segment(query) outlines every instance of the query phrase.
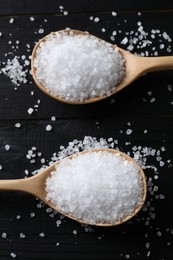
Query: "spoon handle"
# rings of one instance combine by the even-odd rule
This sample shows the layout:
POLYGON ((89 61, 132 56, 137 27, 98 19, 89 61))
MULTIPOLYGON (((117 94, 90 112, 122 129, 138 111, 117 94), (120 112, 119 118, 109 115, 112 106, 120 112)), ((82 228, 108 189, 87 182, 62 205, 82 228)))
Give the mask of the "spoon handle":
POLYGON ((42 188, 39 182, 38 180, 37 182, 36 176, 34 176, 24 179, 5 180, 0 180, 0 190, 18 191, 26 192, 31 194, 37 197, 37 196, 40 197, 39 195, 42 191, 42 188))
POLYGON ((143 69, 143 72, 147 73, 148 72, 164 70, 173 70, 173 56, 165 56, 161 57, 141 57, 141 65, 143 69))

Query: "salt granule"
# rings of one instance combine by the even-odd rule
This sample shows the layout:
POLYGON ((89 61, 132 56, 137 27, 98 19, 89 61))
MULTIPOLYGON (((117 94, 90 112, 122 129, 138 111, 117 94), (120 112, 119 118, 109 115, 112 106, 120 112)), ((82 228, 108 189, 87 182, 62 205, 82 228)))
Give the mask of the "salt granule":
POLYGON ((46 131, 51 131, 52 130, 52 126, 48 124, 46 127, 46 131))
POLYGON ((55 171, 51 173, 51 176, 47 178, 46 182, 47 200, 54 204, 59 209, 63 212, 68 214, 76 218, 92 224, 100 223, 114 223, 133 213, 135 208, 139 206, 142 202, 141 200, 143 191, 141 176, 137 167, 131 162, 122 157, 119 153, 115 154, 103 151, 87 153, 76 156, 71 160, 67 158, 63 160, 55 167, 55 171))
POLYGON ((112 45, 96 38, 96 37, 89 35, 78 35, 71 33, 68 34, 64 32, 57 32, 47 36, 46 41, 42 42, 36 52, 36 56, 34 62, 34 66, 36 70, 36 75, 37 79, 49 92, 55 96, 59 96, 67 100, 75 100, 82 101, 88 98, 93 98, 97 96, 111 95, 111 91, 115 90, 115 86, 121 81, 125 74, 125 67, 124 65, 125 61, 119 52, 117 47, 112 48, 112 45))
POLYGON ((27 111, 30 116, 34 111, 34 109, 33 108, 29 108, 27 111))
POLYGON ((10 145, 6 144, 5 147, 6 152, 7 151, 10 150, 10 145))
POLYGON ((11 251, 10 255, 12 258, 16 258, 16 254, 12 252, 11 251))

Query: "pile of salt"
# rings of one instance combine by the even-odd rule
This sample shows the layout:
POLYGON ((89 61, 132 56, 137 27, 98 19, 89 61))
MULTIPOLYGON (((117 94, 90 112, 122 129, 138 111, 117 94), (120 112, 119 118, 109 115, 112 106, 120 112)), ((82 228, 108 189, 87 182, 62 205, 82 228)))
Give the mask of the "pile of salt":
POLYGON ((111 93, 115 88, 117 84, 121 81, 125 74, 124 60, 117 47, 112 47, 112 45, 89 34, 84 35, 71 33, 57 32, 47 36, 45 41, 42 41, 37 49, 34 61, 34 66, 37 80, 54 96, 58 96, 67 100, 82 101, 89 98, 93 98, 98 96, 111 95, 111 93))
POLYGON ((47 200, 52 202, 55 206, 63 212, 76 218, 92 224, 101 223, 108 223, 112 224, 123 219, 127 216, 131 215, 134 211, 142 202, 143 187, 140 173, 138 168, 134 164, 133 162, 127 160, 118 153, 114 154, 104 151, 100 151, 98 152, 91 152, 82 154, 79 156, 75 156, 71 160, 67 158, 61 161, 56 167, 55 171, 51 173, 51 176, 47 178, 46 182, 47 200))

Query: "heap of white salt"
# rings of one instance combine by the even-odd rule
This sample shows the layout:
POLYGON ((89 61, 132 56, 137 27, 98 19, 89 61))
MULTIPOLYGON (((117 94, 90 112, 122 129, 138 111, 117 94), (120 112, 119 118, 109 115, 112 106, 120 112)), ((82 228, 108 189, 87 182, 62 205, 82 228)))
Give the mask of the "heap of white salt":
POLYGON ((113 90, 115 90, 116 85, 121 81, 125 74, 125 68, 124 64, 125 62, 117 47, 113 48, 111 44, 97 38, 88 34, 86 35, 78 35, 71 33, 68 34, 64 32, 57 32, 47 36, 45 41, 41 42, 36 52, 36 56, 34 60, 34 65, 36 72, 36 77, 39 82, 52 94, 68 100, 82 101, 88 98, 92 98, 97 96, 110 95, 113 90))
POLYGON ((50 177, 47 178, 46 183, 47 200, 52 202, 55 206, 63 212, 68 214, 78 219, 91 224, 102 223, 114 223, 121 220, 127 216, 131 215, 138 206, 141 205, 141 200, 143 192, 142 178, 137 167, 135 166, 133 162, 127 160, 118 153, 114 154, 104 151, 97 152, 91 152, 83 154, 79 156, 74 156, 72 160, 67 158, 63 160, 56 166, 56 170, 52 172, 50 177))

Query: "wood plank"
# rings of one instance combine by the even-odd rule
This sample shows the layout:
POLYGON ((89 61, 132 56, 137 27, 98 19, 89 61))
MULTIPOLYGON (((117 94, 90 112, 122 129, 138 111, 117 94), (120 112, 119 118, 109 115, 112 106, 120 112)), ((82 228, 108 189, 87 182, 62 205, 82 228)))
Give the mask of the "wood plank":
MULTIPOLYGON (((172 83, 172 72, 164 71, 166 72, 153 73, 146 76, 142 77, 124 90, 113 97, 99 103, 85 106, 78 106, 66 105, 56 101, 48 97, 39 90, 33 82, 30 75, 27 80, 33 84, 23 84, 15 91, 10 79, 3 75, 0 75, 0 120, 34 118, 46 119, 53 115, 59 118, 76 118, 89 117, 126 115, 128 110, 128 115, 142 115, 151 114, 156 115, 163 114, 167 115, 172 113, 172 107, 171 102, 173 102, 172 93, 168 89, 168 85, 172 83), (30 107, 34 107, 38 100, 42 101, 37 111, 30 116, 27 111, 30 107), (34 96, 31 96, 31 91, 35 92, 34 96), (148 93, 152 93, 150 97, 148 93)), ((141 21, 146 31, 150 32, 152 28, 156 29, 160 29, 161 33, 166 32, 173 38, 172 28, 173 16, 171 12, 159 13, 143 13, 140 17, 136 14, 129 13, 123 14, 119 14, 116 18, 108 14, 100 14, 100 23, 95 23, 89 20, 89 14, 81 15, 55 16, 36 16, 34 23, 29 20, 30 16, 20 17, 16 16, 13 24, 9 24, 9 17, 0 17, 0 29, 3 35, 0 39, 1 49, 0 60, 5 62, 8 58, 12 59, 14 54, 21 56, 24 54, 28 56, 32 53, 27 51, 26 43, 31 45, 31 51, 35 43, 42 35, 36 34, 41 26, 44 28, 44 35, 52 31, 58 30, 68 26, 83 30, 87 30, 93 34, 106 40, 111 42, 110 37, 113 31, 119 29, 123 32, 117 34, 115 41, 120 47, 128 48, 120 43, 125 38, 125 32, 136 31, 138 27, 136 22, 141 21), (19 49, 14 52, 11 46, 15 44, 16 40, 20 40, 19 49), (100 29, 106 27, 106 33, 102 33, 100 29), (25 23, 28 30, 24 30, 23 26, 25 23), (12 51, 12 55, 3 56, 8 53, 12 51), (48 21, 46 24, 44 21, 45 17, 48 21), (12 40, 12 44, 7 43, 12 40)), ((166 49, 171 43, 163 40, 163 37, 152 40, 153 43, 142 50, 142 52, 149 51, 149 54, 154 54, 152 48, 155 47, 159 55, 169 55, 166 49), (161 44, 160 40, 164 43, 165 48, 160 49, 159 45, 161 44)), ((136 46, 132 52, 140 52, 136 46)))
POLYGON ((113 1, 115 0, 98 0, 94 1, 90 0, 84 0, 80 1, 76 0, 71 1, 71 0, 62 1, 54 0, 38 0, 34 1, 26 0, 25 1, 21 0, 1 0, 0 15, 4 15, 35 14, 47 14, 45 13, 54 14, 60 14, 59 6, 64 6, 64 10, 66 10, 70 13, 94 13, 118 11, 128 11, 163 10, 168 10, 173 9, 173 2, 168 0, 153 0, 152 2, 148 0, 143 1, 133 0, 123 1, 119 0, 113 1))

